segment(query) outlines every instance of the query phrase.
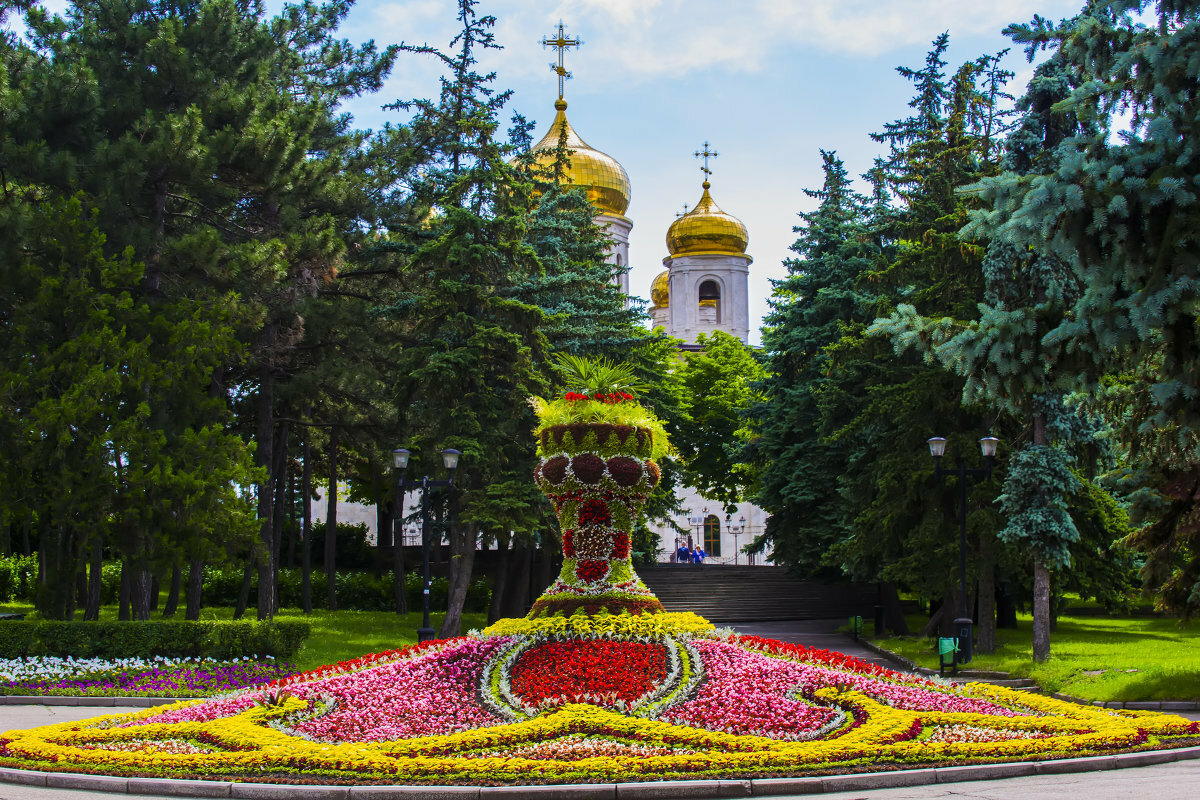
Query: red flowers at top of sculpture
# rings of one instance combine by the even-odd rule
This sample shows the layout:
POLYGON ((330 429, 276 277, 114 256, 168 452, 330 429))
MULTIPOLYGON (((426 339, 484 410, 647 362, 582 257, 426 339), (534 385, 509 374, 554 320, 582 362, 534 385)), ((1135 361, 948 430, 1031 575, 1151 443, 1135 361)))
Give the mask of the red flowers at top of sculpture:
POLYGON ((574 392, 565 392, 564 399, 569 402, 575 402, 593 400, 609 404, 614 404, 634 400, 634 396, 626 392, 614 392, 604 393, 598 392, 592 395, 574 392))

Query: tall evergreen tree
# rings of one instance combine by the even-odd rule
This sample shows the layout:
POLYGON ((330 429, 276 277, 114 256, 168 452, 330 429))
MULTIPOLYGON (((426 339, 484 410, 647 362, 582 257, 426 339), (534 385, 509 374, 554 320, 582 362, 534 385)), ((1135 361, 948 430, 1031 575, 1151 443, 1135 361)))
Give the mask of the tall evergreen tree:
POLYGON ((1056 24, 1036 16, 1030 24, 1011 26, 1006 32, 1033 53, 1046 47, 1071 81, 1064 96, 1049 111, 1057 120, 1079 119, 1084 123, 1059 141, 1046 141, 1048 169, 1013 169, 983 185, 982 193, 996 211, 980 221, 978 232, 1015 249, 1061 259, 1081 287, 1059 323, 1041 339, 1042 348, 1059 351, 1078 388, 1103 398, 1098 406, 1109 411, 1129 452, 1146 467, 1139 514, 1152 523, 1130 539, 1149 555, 1145 577, 1164 605, 1185 613, 1200 609, 1200 530, 1189 523, 1200 473, 1197 438, 1200 359, 1195 344, 1199 252, 1193 235, 1200 206, 1190 183, 1200 166, 1191 144, 1199 132, 1195 102, 1198 78, 1187 66, 1197 59, 1200 6, 1192 2, 1151 3, 1121 0, 1089 3, 1078 16, 1056 24), (1129 130, 1116 136, 1111 130, 1111 114, 1119 109, 1133 112, 1129 130))
POLYGON ((409 261, 411 282, 386 311, 407 329, 410 342, 402 351, 396 371, 407 376, 399 406, 414 449, 423 456, 414 468, 432 468, 441 448, 452 446, 464 452, 455 489, 450 498, 448 531, 451 556, 449 606, 441 636, 457 635, 479 537, 531 529, 539 519, 531 475, 534 464, 528 433, 535 421, 526 400, 541 389, 537 366, 546 347, 540 308, 514 298, 514 287, 540 271, 536 256, 525 240, 528 215, 533 205, 529 187, 509 162, 512 152, 497 136, 497 112, 508 97, 489 88, 494 76, 476 72, 479 51, 494 47, 493 17, 477 15, 474 0, 459 0, 459 30, 450 55, 429 47, 415 48, 440 60, 447 69, 438 99, 404 104, 416 109, 410 140, 425 151, 412 162, 429 164, 414 179, 417 194, 434 213, 412 235, 421 242, 409 261))
MULTIPOLYGON (((82 188, 97 206, 96 221, 113 253, 128 247, 145 267, 137 292, 154 305, 200 303, 235 321, 243 348, 234 348, 205 385, 178 386, 153 407, 149 424, 169 440, 214 422, 201 399, 216 395, 240 407, 244 438, 254 441, 264 481, 256 490, 260 520, 258 613, 270 616, 274 602, 276 458, 275 384, 303 331, 295 303, 335 273, 346 249, 345 235, 360 228, 343 204, 351 177, 347 165, 359 139, 336 109, 345 98, 378 88, 392 61, 392 49, 379 54, 371 43, 358 48, 333 38, 348 2, 289 5, 280 17, 266 21, 260 3, 234 0, 76 0, 61 19, 34 7, 26 17, 30 46, 10 49, 5 55, 10 84, 22 87, 21 117, 0 136, 0 161, 12 181, 35 177, 46 190, 62 195, 82 188)), ((145 528, 163 527, 165 518, 145 528)))
POLYGON ((754 547, 770 547, 773 561, 790 565, 807 575, 826 570, 825 551, 842 536, 849 521, 849 510, 838 493, 836 478, 842 472, 845 457, 822 434, 820 395, 829 378, 829 359, 826 348, 860 327, 871 317, 858 284, 865 273, 877 269, 884 254, 879 240, 869 232, 871 200, 854 191, 844 165, 833 151, 822 151, 824 182, 821 189, 804 191, 819 203, 815 211, 799 214, 803 224, 794 229, 800 235, 791 248, 798 256, 785 262, 789 277, 774 283, 770 312, 765 321, 763 337, 766 376, 762 384, 763 400, 752 408, 756 435, 748 453, 761 466, 760 487, 755 501, 771 513, 765 531, 754 547))

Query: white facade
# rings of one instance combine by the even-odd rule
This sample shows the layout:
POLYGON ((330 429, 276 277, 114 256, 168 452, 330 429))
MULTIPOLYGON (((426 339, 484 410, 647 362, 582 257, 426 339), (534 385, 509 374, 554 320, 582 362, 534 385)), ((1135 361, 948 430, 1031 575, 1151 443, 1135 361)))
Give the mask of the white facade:
POLYGON ((691 344, 696 342, 698 334, 721 330, 748 343, 750 329, 748 291, 748 274, 751 256, 725 253, 696 253, 663 258, 663 262, 669 271, 670 303, 663 311, 663 326, 669 335, 691 344))
POLYGON ((604 213, 596 216, 593 221, 607 233, 611 240, 608 249, 607 261, 624 271, 613 279, 623 295, 629 296, 630 292, 628 271, 629 259, 629 238, 633 225, 632 221, 626 217, 604 213))

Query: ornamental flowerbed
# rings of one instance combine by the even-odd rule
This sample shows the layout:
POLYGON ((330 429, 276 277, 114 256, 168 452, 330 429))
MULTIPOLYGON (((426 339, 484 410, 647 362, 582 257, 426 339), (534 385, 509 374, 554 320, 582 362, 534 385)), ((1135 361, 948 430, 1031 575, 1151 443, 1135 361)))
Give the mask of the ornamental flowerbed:
POLYGON ((0 659, 0 695, 63 696, 82 696, 93 697, 116 696, 201 697, 270 683, 293 674, 295 670, 290 664, 279 662, 272 658, 219 661, 189 659, 149 658, 105 659, 91 658, 26 657, 17 659, 0 659))
POLYGON ((506 621, 483 632, 365 657, 217 697, 135 712, 0 734, 0 766, 102 774, 292 782, 454 784, 552 783, 799 775, 851 770, 1069 757, 1177 745, 1200 740, 1197 723, 1166 714, 1099 709, 981 684, 960 687, 893 671, 832 652, 720 631, 693 614, 585 614, 506 621))
POLYGON ((631 399, 628 371, 565 358, 571 392, 555 402, 535 401, 541 421, 536 481, 554 503, 563 533, 564 569, 525 619, 503 620, 484 631, 367 656, 204 700, 0 734, 0 766, 62 772, 288 783, 483 785, 545 783, 598 783, 698 778, 747 778, 1067 757, 1176 746, 1200 741, 1200 724, 1167 714, 1091 708, 984 684, 955 685, 893 671, 833 652, 723 631, 694 614, 667 613, 631 568, 627 538, 647 494, 660 477, 653 460, 666 450, 662 425, 631 399))

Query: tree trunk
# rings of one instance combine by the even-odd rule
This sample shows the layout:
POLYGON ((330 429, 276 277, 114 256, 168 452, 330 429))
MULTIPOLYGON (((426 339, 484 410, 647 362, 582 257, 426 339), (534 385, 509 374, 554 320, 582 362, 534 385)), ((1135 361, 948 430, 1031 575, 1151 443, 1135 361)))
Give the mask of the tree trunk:
POLYGON ((99 533, 93 533, 93 540, 90 555, 89 574, 84 619, 88 621, 94 621, 99 619, 102 595, 103 543, 99 533))
POLYGON ((393 588, 396 613, 405 616, 408 612, 407 594, 406 590, 403 536, 403 495, 401 495, 400 508, 396 507, 395 500, 388 505, 387 523, 391 531, 393 588))
POLYGON ((336 550, 337 538, 336 527, 338 494, 337 469, 338 430, 336 426, 331 428, 329 460, 329 484, 327 496, 327 507, 326 530, 324 546, 324 567, 326 574, 328 602, 328 610, 333 611, 337 610, 336 589, 336 550))
POLYGON ((130 580, 129 584, 131 614, 133 621, 147 621, 150 617, 150 594, 152 579, 149 571, 144 566, 131 559, 129 563, 130 569, 130 580))
POLYGON ((457 521, 458 514, 452 514, 449 526, 450 554, 447 611, 438 637, 445 639, 460 635, 462 614, 467 592, 471 579, 478 535, 477 530, 473 525, 463 524, 457 521))
MULTIPOLYGON (((1034 561, 1033 638, 1032 646, 1034 662, 1041 663, 1048 659, 1050 650, 1050 588, 1049 569, 1042 559, 1035 552, 1034 561)), ((1047 445, 1044 416, 1036 413, 1033 420, 1033 433, 1032 440, 1035 445, 1047 445)))
POLYGON ((154 611, 158 610, 159 602, 159 596, 161 592, 160 579, 157 574, 151 572, 149 581, 148 602, 148 611, 154 611))
POLYGON ((302 479, 302 490, 303 508, 300 534, 301 538, 301 560, 302 582, 301 591, 302 609, 305 614, 312 613, 311 570, 312 506, 311 466, 309 432, 306 432, 303 448, 302 479))
POLYGON ((287 505, 289 522, 287 540, 287 548, 285 560, 289 569, 296 569, 296 544, 299 530, 297 520, 295 490, 296 492, 296 481, 294 476, 287 482, 287 505))
POLYGON ((1050 650, 1050 575, 1049 570, 1043 562, 1039 560, 1034 564, 1033 633, 1033 660, 1038 663, 1048 660, 1050 650))
POLYGON ((896 583, 888 582, 883 585, 883 599, 885 628, 897 636, 906 636, 910 633, 900 600, 896 583))
POLYGON ((128 621, 131 619, 130 604, 130 567, 128 559, 123 559, 121 563, 121 572, 119 590, 119 608, 118 617, 119 621, 128 621))
POLYGON ((497 554, 493 576, 492 594, 488 612, 488 625, 493 624, 504 615, 503 611, 506 592, 508 588, 511 534, 503 533, 496 536, 497 546, 497 554))
POLYGON ((172 567, 171 577, 167 600, 162 613, 163 618, 173 618, 176 614, 182 587, 182 569, 180 564, 177 560, 172 567))
POLYGON ((509 561, 508 578, 500 613, 500 617, 513 618, 522 617, 527 614, 534 598, 530 597, 531 572, 533 552, 530 542, 524 538, 515 541, 509 561))
POLYGON ((373 458, 370 464, 372 483, 376 499, 375 503, 376 519, 376 537, 375 548, 372 561, 372 576, 377 579, 382 576, 387 562, 385 549, 391 537, 391 529, 389 523, 389 519, 391 501, 388 499, 389 487, 387 479, 383 474, 377 461, 373 458))
POLYGON ((978 637, 977 650, 982 653, 993 653, 995 649, 995 638, 997 621, 995 603, 996 598, 995 581, 995 533, 989 529, 980 532, 978 567, 978 637))
POLYGON ((199 558, 192 558, 189 564, 189 569, 185 616, 185 620, 198 620, 202 603, 202 596, 204 561, 199 558))
POLYGON ((279 426, 279 437, 276 450, 275 467, 275 498, 272 511, 273 515, 272 552, 271 556, 272 584, 272 615, 278 612, 279 606, 278 580, 280 565, 281 544, 283 535, 286 505, 286 491, 288 479, 288 445, 289 427, 287 421, 282 421, 279 426))
POLYGON ((234 620, 239 619, 244 615, 248 605, 249 597, 257 560, 256 556, 252 556, 243 569, 243 578, 233 616, 234 620))
POLYGON ((919 638, 926 638, 932 636, 936 632, 940 633, 940 630, 945 610, 944 602, 937 610, 932 613, 918 635, 919 638))
POLYGON ((76 561, 72 556, 71 534, 55 523, 43 527, 39 551, 39 585, 37 595, 37 609, 44 618, 52 620, 70 620, 73 612, 76 568, 76 561))
MULTIPOLYGON (((256 464, 267 471, 264 481, 258 487, 257 510, 260 526, 261 556, 258 560, 257 616, 259 620, 272 618, 274 610, 274 571, 273 556, 275 552, 273 510, 274 506, 275 474, 274 442, 275 432, 274 417, 273 378, 270 364, 265 362, 260 369, 260 384, 256 402, 256 464)), ((273 325, 269 325, 265 334, 269 342, 273 337, 273 325)))

